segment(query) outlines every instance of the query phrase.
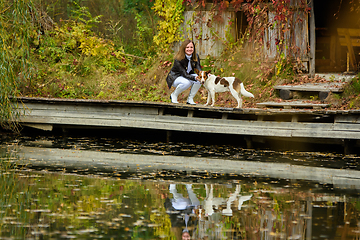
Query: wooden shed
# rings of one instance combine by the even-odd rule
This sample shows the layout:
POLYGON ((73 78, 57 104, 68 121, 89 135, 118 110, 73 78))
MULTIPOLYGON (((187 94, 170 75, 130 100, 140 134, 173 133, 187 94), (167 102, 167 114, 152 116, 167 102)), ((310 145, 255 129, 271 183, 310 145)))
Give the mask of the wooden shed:
MULTIPOLYGON (((303 64, 303 67, 311 74, 323 72, 335 72, 358 71, 360 59, 360 15, 354 8, 354 3, 350 0, 338 0, 334 1, 324 0, 291 0, 290 3, 293 17, 288 20, 289 31, 286 31, 285 41, 287 47, 282 50, 286 55, 290 54, 289 49, 297 49, 297 56, 303 64), (303 8, 307 7, 311 10, 306 13, 303 8), (303 1, 307 1, 305 7, 303 1)), ((246 18, 244 13, 240 11, 236 11, 230 6, 216 16, 212 3, 208 2, 201 10, 188 7, 184 14, 184 20, 183 29, 185 38, 193 39, 196 45, 198 52, 202 58, 208 55, 215 56, 220 55, 224 48, 224 42, 230 37, 236 40, 240 39, 244 33, 247 26, 246 18), (223 21, 213 21, 214 15, 223 21)), ((277 39, 280 39, 279 34, 284 34, 276 27, 270 27, 264 31, 263 58, 270 60, 275 60, 279 54, 276 44, 277 39)), ((268 12, 268 19, 269 23, 273 22, 275 14, 270 9, 268 12)), ((250 43, 246 48, 251 48, 250 43)))

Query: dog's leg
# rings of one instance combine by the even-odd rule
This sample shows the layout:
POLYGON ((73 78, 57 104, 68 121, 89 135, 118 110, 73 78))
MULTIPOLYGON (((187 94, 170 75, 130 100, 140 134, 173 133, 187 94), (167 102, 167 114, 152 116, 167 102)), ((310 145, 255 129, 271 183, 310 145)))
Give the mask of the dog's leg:
POLYGON ((210 102, 211 95, 209 90, 207 90, 208 94, 207 99, 207 103, 204 105, 207 106, 210 102))
POLYGON ((212 102, 211 106, 214 106, 215 102, 215 92, 216 94, 215 90, 208 91, 212 94, 210 94, 211 96, 212 102))
POLYGON ((238 108, 242 108, 242 98, 240 92, 238 96, 239 98, 238 108))
POLYGON ((242 108, 242 101, 241 94, 236 91, 235 89, 231 88, 229 88, 230 91, 233 96, 237 101, 238 105, 237 104, 237 108, 242 108))

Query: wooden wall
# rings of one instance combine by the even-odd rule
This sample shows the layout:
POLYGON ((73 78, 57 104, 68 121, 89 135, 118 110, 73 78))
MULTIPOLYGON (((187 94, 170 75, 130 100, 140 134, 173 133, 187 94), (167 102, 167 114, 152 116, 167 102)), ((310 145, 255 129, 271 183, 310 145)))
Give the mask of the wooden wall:
MULTIPOLYGON (((220 14, 222 22, 212 20, 213 18, 214 12, 211 12, 210 9, 205 9, 204 11, 200 11, 189 10, 185 11, 184 16, 184 22, 182 27, 184 34, 184 39, 190 39, 194 41, 196 48, 197 53, 199 54, 202 59, 209 55, 212 56, 219 56, 224 49, 224 44, 227 40, 226 33, 230 34, 233 39, 236 39, 236 26, 235 22, 236 18, 236 13, 233 11, 225 11, 220 14), (234 23, 229 25, 230 21, 234 23)), ((177 51, 181 43, 175 44, 175 52, 177 51)))
POLYGON ((291 57, 300 58, 303 63, 303 66, 308 70, 308 63, 310 58, 308 50, 309 43, 308 14, 304 13, 304 9, 300 5, 300 0, 291 0, 291 7, 293 12, 292 16, 288 19, 287 24, 284 28, 280 28, 278 24, 273 24, 274 22, 275 12, 269 11, 268 15, 268 19, 270 27, 265 31, 264 38, 264 52, 265 56, 271 60, 276 59, 282 51, 287 57, 291 53, 291 57), (276 39, 285 39, 283 45, 278 50, 276 43, 276 39))
MULTIPOLYGON (((197 51, 202 57, 206 57, 208 55, 215 56, 219 56, 224 49, 224 44, 229 36, 235 40, 240 37, 244 29, 239 29, 239 22, 243 22, 242 15, 229 8, 228 10, 221 13, 222 22, 211 20, 216 12, 211 11, 211 4, 207 4, 203 11, 194 10, 189 8, 184 12, 184 21, 182 27, 184 34, 184 39, 190 38, 195 42, 197 51), (233 23, 230 25, 230 21, 233 23)), ((306 66, 309 59, 308 47, 309 45, 308 22, 308 17, 299 6, 301 0, 292 0, 291 4, 295 10, 292 19, 289 19, 288 26, 289 30, 285 33, 286 44, 298 50, 298 54, 306 66)), ((280 34, 284 34, 276 25, 275 28, 268 28, 264 34, 264 57, 273 60, 278 56, 279 52, 275 43, 275 39, 280 39, 280 34)), ((270 11, 269 14, 269 23, 273 23, 275 14, 270 11)), ((285 54, 289 53, 289 48, 284 48, 285 54)), ((177 52, 180 43, 174 45, 177 52)), ((249 45, 248 48, 252 48, 254 46, 249 45)))

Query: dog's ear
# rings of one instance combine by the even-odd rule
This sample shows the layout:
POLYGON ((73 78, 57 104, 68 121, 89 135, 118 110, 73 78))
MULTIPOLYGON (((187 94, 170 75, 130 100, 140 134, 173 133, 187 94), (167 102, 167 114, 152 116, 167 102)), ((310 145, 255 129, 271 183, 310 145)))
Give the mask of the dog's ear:
POLYGON ((195 70, 194 68, 195 73, 199 75, 199 70, 195 68, 195 70))
POLYGON ((210 74, 211 71, 209 70, 205 72, 207 76, 209 74, 210 74))

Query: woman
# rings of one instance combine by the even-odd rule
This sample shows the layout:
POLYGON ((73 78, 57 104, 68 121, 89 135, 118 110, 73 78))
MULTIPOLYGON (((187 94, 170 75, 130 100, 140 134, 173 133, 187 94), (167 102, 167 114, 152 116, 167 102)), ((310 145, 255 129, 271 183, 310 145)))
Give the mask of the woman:
POLYGON ((174 92, 170 95, 171 103, 178 103, 177 99, 180 93, 192 86, 186 103, 194 105, 196 104, 193 99, 199 89, 201 85, 198 79, 197 74, 195 74, 194 69, 201 71, 200 59, 196 52, 194 43, 190 40, 185 40, 182 44, 179 50, 175 56, 174 63, 169 74, 166 79, 169 89, 173 86, 175 87, 174 92))

